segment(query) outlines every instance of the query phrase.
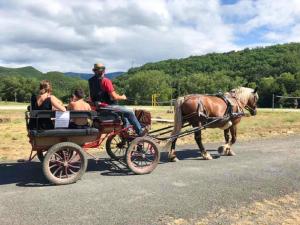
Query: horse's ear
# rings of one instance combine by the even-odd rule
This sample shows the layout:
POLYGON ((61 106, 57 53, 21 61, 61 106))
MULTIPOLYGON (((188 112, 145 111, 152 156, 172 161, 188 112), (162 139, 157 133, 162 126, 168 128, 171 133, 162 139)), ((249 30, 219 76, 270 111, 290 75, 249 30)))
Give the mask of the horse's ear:
POLYGON ((255 87, 254 91, 252 92, 255 93, 256 93, 258 89, 258 87, 255 87))

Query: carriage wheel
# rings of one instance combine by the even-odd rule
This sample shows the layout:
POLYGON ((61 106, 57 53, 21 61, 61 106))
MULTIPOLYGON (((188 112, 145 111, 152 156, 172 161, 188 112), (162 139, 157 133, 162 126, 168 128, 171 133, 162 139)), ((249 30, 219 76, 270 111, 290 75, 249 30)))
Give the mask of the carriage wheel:
POLYGON ((129 168, 136 174, 145 174, 150 173, 155 169, 158 164, 160 157, 160 155, 157 144, 150 138, 146 137, 141 137, 134 139, 130 145, 126 153, 126 161, 129 168))
POLYGON ((73 183, 80 179, 85 172, 87 167, 87 159, 81 147, 74 143, 68 142, 63 142, 54 145, 48 150, 43 162, 43 172, 46 177, 50 182, 58 185, 67 184, 73 183))
POLYGON ((122 137, 118 134, 113 134, 108 137, 106 143, 106 150, 109 156, 113 159, 117 160, 121 158, 125 157, 126 151, 128 149, 129 143, 126 139, 122 137))

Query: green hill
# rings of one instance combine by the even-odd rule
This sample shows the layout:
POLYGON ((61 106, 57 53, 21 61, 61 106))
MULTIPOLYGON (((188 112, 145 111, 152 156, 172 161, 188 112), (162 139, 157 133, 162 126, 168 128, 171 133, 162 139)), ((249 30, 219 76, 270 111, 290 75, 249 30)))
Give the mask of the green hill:
MULTIPOLYGON (((260 107, 272 107, 272 94, 279 95, 300 96, 300 43, 288 43, 290 44, 277 45, 237 51, 233 51, 225 53, 212 53, 200 56, 191 56, 187 58, 179 59, 171 59, 158 62, 148 63, 140 67, 133 68, 114 79, 114 83, 119 93, 125 93, 130 100, 125 104, 149 104, 152 94, 158 94, 158 101, 168 101, 172 98, 176 98, 183 95, 195 93, 215 93, 219 91, 227 91, 238 86, 258 87, 260 96, 259 103, 260 107)), ((0 99, 10 101, 14 100, 16 94, 18 102, 28 101, 32 92, 37 92, 39 81, 43 79, 49 79, 53 84, 54 94, 58 97, 66 101, 72 90, 77 87, 83 87, 87 93, 88 89, 87 81, 73 76, 69 77, 60 72, 55 72, 43 73, 32 67, 12 68, 0 67, 0 99)), ((275 104, 288 107, 292 104, 286 100, 280 100, 275 104)))
POLYGON ((245 78, 249 81, 255 81, 261 77, 272 76, 278 76, 285 72, 296 73, 300 71, 300 43, 289 43, 291 44, 276 45, 267 47, 263 47, 251 49, 246 48, 246 49, 239 51, 233 51, 225 53, 212 53, 201 56, 193 56, 182 59, 174 59, 166 60, 154 63, 148 63, 140 67, 129 69, 128 74, 133 74, 140 71, 154 70, 158 70, 175 77, 186 76, 199 72, 204 73, 213 73, 219 71, 223 71, 232 76, 241 76, 245 78))
MULTIPOLYGON (((193 56, 182 59, 173 59, 152 63, 148 63, 140 67, 130 69, 128 72, 116 79, 116 83, 121 91, 128 93, 131 98, 140 99, 146 99, 150 100, 152 94, 156 94, 160 95, 159 100, 164 101, 170 98, 171 94, 173 99, 182 95, 196 93, 215 93, 220 90, 226 91, 237 86, 259 87, 261 97, 259 101, 260 106, 265 107, 270 107, 272 103, 272 94, 279 95, 285 95, 300 96, 300 43, 288 43, 290 44, 277 45, 237 51, 233 51, 225 53, 212 53, 201 56, 193 56), (160 81, 158 84, 154 83, 149 85, 148 90, 146 85, 152 78, 150 76, 159 77, 160 81), (139 88, 144 95, 140 96, 139 88), (141 88, 137 83, 143 84, 141 88)), ((284 105, 284 100, 277 103, 284 105)))
POLYGON ((14 68, 10 68, 0 67, 0 99, 7 101, 14 101, 15 99, 20 102, 28 102, 32 94, 38 92, 39 84, 40 80, 50 80, 52 84, 53 88, 53 94, 64 101, 67 102, 72 91, 76 88, 83 88, 87 94, 88 92, 88 86, 87 81, 74 77, 68 77, 63 74, 65 73, 57 72, 53 72, 43 73, 39 71, 34 68, 29 66, 30 67, 14 68))
POLYGON ((0 67, 0 76, 3 75, 17 76, 30 77, 36 77, 40 78, 41 77, 43 73, 34 68, 30 66, 26 66, 28 67, 14 68, 12 68, 0 67))

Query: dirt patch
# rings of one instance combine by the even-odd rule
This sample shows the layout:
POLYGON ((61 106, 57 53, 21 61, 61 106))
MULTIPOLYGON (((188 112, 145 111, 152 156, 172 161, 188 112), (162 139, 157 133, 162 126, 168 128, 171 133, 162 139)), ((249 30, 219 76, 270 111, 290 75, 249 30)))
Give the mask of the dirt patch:
POLYGON ((11 119, 9 118, 0 118, 0 123, 6 123, 11 122, 11 119))
POLYGON ((164 223, 170 225, 188 225, 192 224, 197 225, 221 225, 225 224, 236 225, 250 225, 265 224, 298 225, 300 224, 300 193, 291 193, 293 194, 286 195, 282 197, 252 203, 248 205, 237 208, 233 208, 225 209, 221 208, 213 212, 208 213, 207 215, 200 219, 192 219, 188 220, 180 218, 168 218, 169 221, 164 223))

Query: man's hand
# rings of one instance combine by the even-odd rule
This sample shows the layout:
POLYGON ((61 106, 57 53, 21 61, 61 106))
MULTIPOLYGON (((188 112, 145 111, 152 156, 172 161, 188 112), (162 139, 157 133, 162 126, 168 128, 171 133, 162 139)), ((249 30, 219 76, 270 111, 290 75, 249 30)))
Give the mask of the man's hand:
POLYGON ((123 100, 127 100, 127 96, 124 94, 120 96, 122 99, 123 100))
POLYGON ((117 94, 114 90, 113 92, 109 93, 112 99, 115 100, 126 100, 127 98, 125 94, 121 95, 117 94))

